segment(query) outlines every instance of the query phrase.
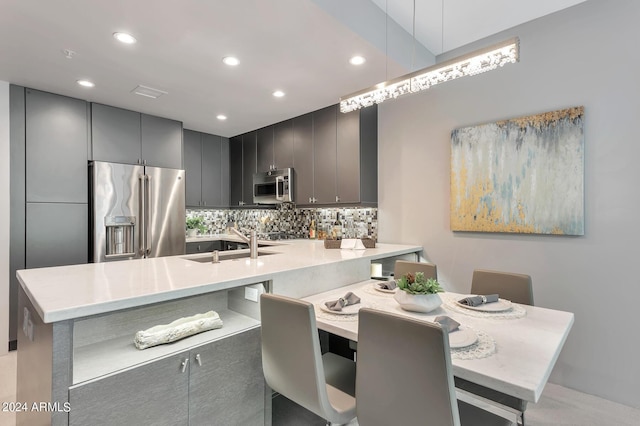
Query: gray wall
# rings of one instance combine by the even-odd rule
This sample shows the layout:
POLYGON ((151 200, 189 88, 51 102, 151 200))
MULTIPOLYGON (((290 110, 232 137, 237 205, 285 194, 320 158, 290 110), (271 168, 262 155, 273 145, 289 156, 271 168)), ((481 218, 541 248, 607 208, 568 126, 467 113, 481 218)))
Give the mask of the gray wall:
POLYGON ((386 102, 379 106, 379 233, 381 241, 424 245, 426 257, 437 264, 440 277, 447 288, 462 292, 469 291, 473 268, 485 268, 526 273, 533 277, 535 305, 574 312, 575 323, 551 377, 552 382, 632 406, 640 409, 640 365, 637 361, 640 345, 637 314, 640 298, 638 247, 640 232, 637 216, 640 209, 640 147, 638 132, 640 117, 640 62, 636 54, 637 43, 640 38, 640 2, 633 0, 591 0, 566 10, 517 27, 458 51, 456 55, 518 35, 521 41, 521 62, 490 73, 449 82, 421 93, 386 102), (585 106, 585 237, 571 237, 465 233, 451 233, 449 225, 450 132, 454 128, 579 105, 585 106))

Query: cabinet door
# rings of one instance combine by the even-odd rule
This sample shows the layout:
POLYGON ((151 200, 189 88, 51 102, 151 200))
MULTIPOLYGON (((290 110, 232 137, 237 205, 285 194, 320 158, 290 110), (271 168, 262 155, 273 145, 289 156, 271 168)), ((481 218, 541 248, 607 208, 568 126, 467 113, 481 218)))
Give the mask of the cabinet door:
POLYGON ((27 268, 45 267, 88 263, 88 204, 60 203, 26 203, 26 245, 25 263, 27 268))
POLYGON ((268 126, 257 131, 257 171, 262 172, 266 172, 272 170, 274 163, 274 126, 268 126))
POLYGON ((264 426, 265 387, 261 361, 261 352, 260 329, 258 328, 225 338, 191 351, 191 366, 189 390, 189 425, 229 426, 227 425, 264 426), (200 365, 195 355, 199 355, 200 365))
POLYGON ((275 124, 274 127, 274 139, 273 137, 274 145, 274 166, 278 169, 293 167, 293 120, 287 120, 287 121, 275 124))
POLYGON ((311 204, 313 195, 313 123, 312 114, 307 114, 293 119, 293 137, 294 159, 293 163, 294 171, 294 200, 298 205, 311 204))
POLYGON ((338 203, 356 203, 360 201, 360 110, 347 113, 337 113, 337 146, 336 167, 337 181, 336 179, 338 203))
POLYGON ((186 206, 200 206, 202 198, 201 190, 202 168, 202 154, 201 133, 189 130, 184 130, 184 154, 185 176, 186 180, 185 184, 186 188, 186 192, 185 196, 186 202, 186 206))
POLYGON ((188 352, 163 359, 117 374, 76 387, 69 390, 69 401, 72 408, 69 414, 69 426, 102 425, 143 425, 166 426, 186 425, 188 417, 188 391, 189 369, 182 373, 181 363, 188 358, 188 352))
POLYGON ((220 241, 207 241, 203 242, 194 242, 186 243, 186 254, 206 253, 210 253, 214 250, 221 250, 222 244, 220 241))
POLYGON ((215 207, 222 206, 221 195, 221 136, 202 133, 202 206, 215 207))
POLYGON ((243 199, 242 195, 243 183, 243 152, 242 136, 237 136, 230 139, 229 144, 230 172, 230 206, 240 206, 243 199))
POLYGON ((243 149, 242 153, 243 175, 243 186, 242 195, 244 205, 253 205, 253 176, 256 172, 257 162, 257 130, 243 135, 243 149))
POLYGON ((314 196, 318 204, 336 204, 336 134, 337 106, 335 105, 318 111, 313 113, 313 132, 314 142, 313 146, 314 158, 314 196))
POLYGON ((183 131, 181 122, 164 118, 142 114, 141 117, 141 131, 142 157, 146 165, 178 169, 183 169, 182 142, 182 137, 183 131))
POLYGON ((93 160, 131 164, 140 164, 142 159, 141 147, 140 143, 141 133, 140 113, 100 104, 91 103, 92 143, 93 160))
POLYGON ((378 106, 374 105, 360 110, 360 202, 364 203, 377 204, 378 200, 378 141, 377 137, 378 133, 378 106))
POLYGON ((221 137, 221 194, 220 207, 229 207, 230 203, 230 142, 228 138, 221 137))
POLYGON ((88 203, 87 161, 88 157, 88 126, 87 103, 80 100, 38 91, 27 89, 25 103, 26 119, 26 202, 61 202, 88 203))

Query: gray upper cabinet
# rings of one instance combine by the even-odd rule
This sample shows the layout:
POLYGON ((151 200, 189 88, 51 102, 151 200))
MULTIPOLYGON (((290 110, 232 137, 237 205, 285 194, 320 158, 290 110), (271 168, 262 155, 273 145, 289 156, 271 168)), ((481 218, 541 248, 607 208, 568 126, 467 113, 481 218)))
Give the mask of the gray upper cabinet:
POLYGON ((336 173, 337 195, 336 202, 341 203, 356 203, 360 201, 360 161, 353 161, 359 158, 360 154, 360 111, 354 111, 346 114, 338 112, 337 119, 337 142, 336 173))
POLYGON ((25 97, 25 120, 26 202, 59 202, 88 203, 87 159, 88 155, 88 105, 84 101, 35 90, 27 89, 25 97))
POLYGON ((144 164, 152 166, 179 169, 183 168, 182 139, 182 123, 177 121, 126 110, 110 106, 93 103, 91 107, 92 139, 92 156, 93 160, 132 164, 144 164))
POLYGON ((297 117, 292 120, 293 124, 294 170, 294 199, 297 204, 312 204, 314 194, 313 157, 313 121, 311 113, 305 115, 297 117))
POLYGON ((276 169, 280 169, 294 167, 293 132, 293 120, 288 120, 274 125, 273 146, 274 144, 274 158, 273 162, 276 169))
POLYGON ((242 183, 242 205, 253 205, 253 176, 257 171, 257 132, 253 131, 245 134, 242 137, 242 183))
POLYGON ((242 136, 231 137, 229 144, 230 172, 230 206, 234 207, 237 206, 241 206, 243 201, 243 153, 242 136))
POLYGON ((185 181, 186 192, 185 196, 186 206, 199 206, 201 202, 202 154, 201 133, 185 129, 183 137, 184 145, 184 162, 186 183, 185 181))
POLYGON ((141 135, 142 157, 145 165, 178 169, 182 169, 182 122, 149 115, 145 114, 141 114, 141 135))
POLYGON ((91 111, 93 160, 131 164, 142 164, 141 130, 140 113, 110 106, 92 103, 91 111))
POLYGON ((274 169, 274 139, 273 126, 270 126, 257 130, 257 172, 266 172, 274 169))
POLYGON ((186 206, 191 207, 229 207, 229 140, 223 137, 189 130, 184 130, 184 146, 186 178, 186 206))
POLYGON ((337 202, 336 179, 336 136, 337 118, 338 110, 336 105, 313 112, 313 141, 314 163, 314 193, 315 203, 322 204, 333 204, 337 202))

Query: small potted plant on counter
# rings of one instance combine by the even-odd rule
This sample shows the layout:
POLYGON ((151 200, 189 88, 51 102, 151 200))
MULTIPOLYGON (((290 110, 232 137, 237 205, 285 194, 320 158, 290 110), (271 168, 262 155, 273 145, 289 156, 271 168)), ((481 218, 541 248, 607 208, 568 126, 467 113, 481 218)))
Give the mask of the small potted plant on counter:
POLYGON ((397 281, 397 285, 400 291, 397 291, 394 296, 395 300, 399 303, 402 309, 415 312, 429 312, 439 307, 443 303, 440 297, 437 293, 444 291, 436 279, 432 278, 425 278, 423 271, 414 274, 410 273, 404 275, 397 281))
POLYGON ((203 217, 193 217, 191 218, 187 218, 186 221, 187 236, 192 237, 196 236, 197 232, 200 231, 201 235, 205 233, 206 229, 203 217))

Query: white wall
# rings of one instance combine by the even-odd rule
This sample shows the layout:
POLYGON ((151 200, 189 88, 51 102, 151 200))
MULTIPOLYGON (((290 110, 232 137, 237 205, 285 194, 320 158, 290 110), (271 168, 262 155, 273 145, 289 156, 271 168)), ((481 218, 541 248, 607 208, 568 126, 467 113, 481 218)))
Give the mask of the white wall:
POLYGON ((10 180, 10 146, 9 141, 10 137, 9 128, 9 83, 0 80, 0 356, 6 354, 8 350, 9 332, 9 240, 10 214, 9 212, 10 188, 9 184, 10 180))
POLYGON ((640 379, 638 312, 640 308, 639 250, 640 172, 640 62, 636 54, 639 32, 640 2, 633 0, 592 0, 518 27, 465 48, 465 52, 518 35, 521 41, 521 62, 490 73, 449 82, 426 91, 381 104, 379 108, 379 228, 380 241, 421 244, 425 249, 425 256, 438 265, 438 272, 446 287, 463 292, 469 290, 473 268, 484 268, 526 273, 533 277, 535 305, 574 312, 575 322, 550 381, 640 408, 640 379), (451 233, 449 225, 450 132, 454 128, 581 105, 585 108, 585 237, 573 237, 464 233, 451 233))

